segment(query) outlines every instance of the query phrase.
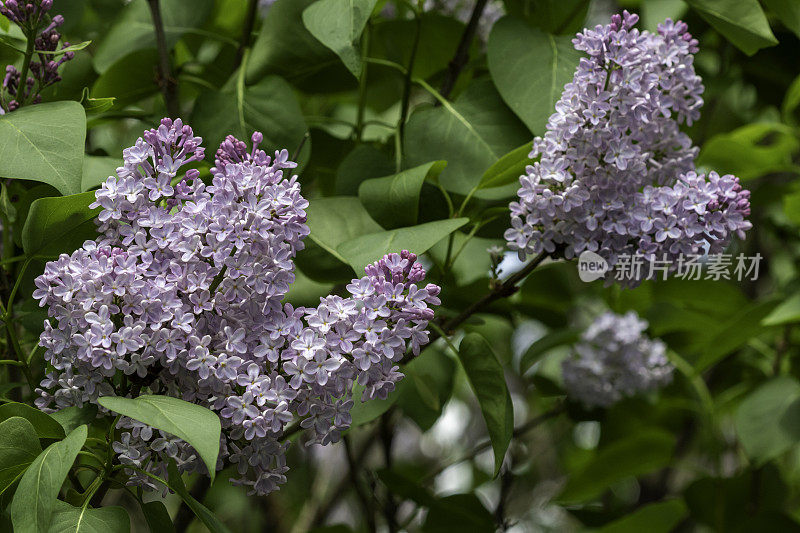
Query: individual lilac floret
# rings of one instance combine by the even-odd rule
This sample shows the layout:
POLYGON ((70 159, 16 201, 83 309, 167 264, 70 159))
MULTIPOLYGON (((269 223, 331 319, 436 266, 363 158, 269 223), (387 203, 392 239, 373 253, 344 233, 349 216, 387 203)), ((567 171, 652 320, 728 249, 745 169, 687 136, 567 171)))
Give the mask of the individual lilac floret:
MULTIPOLYGON (((50 313, 40 340, 53 371, 43 380, 36 405, 47 410, 97 402, 98 397, 119 394, 133 398, 144 392, 173 396, 211 408, 220 415, 223 431, 218 469, 235 462, 240 475, 236 483, 249 485, 256 494, 267 494, 286 480, 284 429, 294 422, 309 430, 312 442, 335 442, 349 425, 355 384, 363 385, 362 401, 385 397, 402 377, 397 365, 409 348, 416 354, 428 342, 427 325, 438 302, 439 286, 421 284, 426 274, 412 253, 389 254, 366 269, 366 275, 347 286, 351 297, 328 296, 315 308, 295 308, 282 302, 295 278, 293 260, 309 230, 298 178, 283 173, 295 167, 285 149, 270 156, 257 147, 264 137, 255 132, 252 148, 229 136, 218 149, 208 187, 188 165, 203 158, 201 139, 179 120, 164 119, 158 129, 150 130, 124 153, 124 165, 95 192, 100 236, 72 254, 47 264, 34 296, 50 313)), ((181 471, 206 471, 191 446, 123 416, 118 426, 124 432, 114 446, 121 462, 165 476, 168 459, 175 459, 181 471)), ((153 486, 145 475, 130 472, 136 484, 153 486)))
POLYGON ((698 119, 703 86, 692 65, 698 42, 688 33, 686 24, 667 19, 655 34, 633 28, 639 17, 626 13, 612 17, 612 23, 579 33, 573 41, 576 49, 586 52, 548 122, 546 135, 535 138, 530 158, 537 159, 520 179, 519 200, 511 203, 511 228, 504 234, 509 247, 519 253, 521 259, 530 254, 561 252, 569 260, 587 249, 600 254, 613 268, 620 255, 642 255, 646 261, 670 261, 674 267, 680 254, 721 253, 735 234, 741 238, 749 227, 749 194, 733 175, 697 174, 693 163, 698 151, 678 126, 682 123, 690 124, 698 119))
MULTIPOLYGON (((0 115, 13 111, 26 104, 41 103, 41 91, 61 80, 58 70, 61 65, 74 57, 74 52, 66 52, 56 55, 61 37, 57 30, 65 21, 61 15, 51 17, 47 14, 53 6, 53 0, 36 0, 21 3, 16 0, 0 0, 0 13, 19 26, 27 37, 34 40, 34 55, 29 64, 30 76, 26 76, 26 80, 21 80, 22 74, 13 64, 6 67, 0 91, 0 115)), ((71 44, 64 42, 60 49, 68 48, 71 44)))
POLYGON ((564 383, 569 396, 589 407, 608 407, 623 398, 654 390, 663 386, 671 381, 673 368, 666 355, 666 346, 662 341, 649 339, 644 333, 648 326, 647 322, 639 318, 635 312, 631 311, 622 316, 608 311, 596 319, 583 333, 580 342, 574 346, 574 354, 562 363, 564 383))

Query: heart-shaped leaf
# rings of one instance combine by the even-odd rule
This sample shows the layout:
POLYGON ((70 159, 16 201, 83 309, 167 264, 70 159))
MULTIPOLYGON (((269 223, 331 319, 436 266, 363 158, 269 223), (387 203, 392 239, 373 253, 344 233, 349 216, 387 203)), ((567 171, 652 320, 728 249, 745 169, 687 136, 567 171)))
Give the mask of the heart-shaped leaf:
POLYGON ((80 192, 86 130, 86 121, 84 109, 78 102, 64 101, 27 106, 10 113, 0 116, 0 176, 5 178, 24 179, 47 183, 66 195, 80 192))
POLYGON ((372 217, 385 228, 392 228, 415 225, 417 221, 420 193, 425 179, 437 177, 447 165, 445 161, 437 161, 418 166, 387 177, 369 179, 361 183, 358 191, 361 202, 372 217))
POLYGON ((77 249, 87 240, 93 240, 97 235, 96 226, 94 221, 99 209, 90 209, 89 205, 95 201, 95 192, 87 192, 69 196, 41 198, 32 203, 22 234, 23 249, 28 256, 42 255, 56 256, 62 253, 70 253, 77 249))

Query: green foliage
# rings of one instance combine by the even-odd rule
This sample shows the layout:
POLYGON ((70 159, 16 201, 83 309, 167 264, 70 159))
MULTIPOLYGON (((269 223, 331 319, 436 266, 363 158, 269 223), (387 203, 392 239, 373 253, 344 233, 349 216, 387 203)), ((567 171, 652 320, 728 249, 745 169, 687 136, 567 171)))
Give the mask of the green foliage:
POLYGON ((446 162, 432 162, 386 177, 369 179, 362 182, 358 192, 359 199, 374 220, 385 228, 390 228, 414 225, 418 222, 419 200, 423 183, 427 180, 436 180, 446 165, 446 162))
POLYGON ((690 6, 736 46, 747 54, 752 55, 762 48, 779 44, 771 30, 765 15, 757 0, 687 0, 690 6))
POLYGON ((40 453, 26 471, 19 483, 10 506, 11 517, 16 533, 48 533, 53 515, 57 508, 57 497, 61 486, 87 437, 87 426, 81 426, 74 430, 63 440, 53 443, 40 453))
POLYGON ((559 99, 565 84, 571 81, 581 55, 573 48, 570 36, 555 36, 528 26, 518 19, 507 17, 496 23, 489 40, 487 57, 493 81, 506 103, 534 134, 540 135, 544 133, 547 120, 554 111, 554 105, 559 99))
POLYGON ((768 381, 747 396, 737 408, 735 418, 737 435, 746 453, 759 464, 774 458, 800 442, 800 385, 795 378, 779 377, 768 381))
POLYGON ((95 195, 92 191, 68 196, 38 199, 32 202, 22 234, 22 243, 25 253, 30 257, 39 255, 54 256, 77 249, 87 240, 93 240, 97 235, 95 218, 99 209, 90 209, 89 205, 95 201, 95 195))
POLYGON ((489 80, 481 80, 469 85, 464 93, 453 103, 446 106, 418 109, 412 114, 406 127, 405 138, 406 165, 416 166, 432 160, 443 159, 449 164, 439 177, 440 182, 447 190, 461 194, 466 194, 479 183, 485 171, 511 150, 530 140, 530 136, 525 127, 503 104, 489 80))
POLYGON ((131 529, 129 513, 123 508, 116 506, 110 506, 97 509, 76 507, 57 500, 54 508, 48 533, 129 533, 131 529))
POLYGON ((495 461, 494 475, 498 475, 513 434, 514 426, 514 416, 512 403, 505 380, 503 367, 497 359, 489 343, 477 333, 470 333, 464 337, 458 350, 459 359, 480 405, 492 444, 495 461))
POLYGON ((35 408, 25 404, 14 402, 8 402, 0 406, 0 420, 4 421, 13 417, 20 417, 25 419, 31 423, 35 429, 39 439, 62 439, 66 436, 62 425, 55 419, 47 414, 35 408))
POLYGON ((358 42, 377 0, 320 0, 306 8, 303 12, 303 23, 310 33, 326 46, 337 54, 351 73, 358 79, 362 66, 361 53, 358 46, 358 42))
POLYGON ((82 106, 76 102, 55 102, 35 106, 27 107, 0 117, 0 176, 10 178, 32 180, 50 184, 63 194, 70 194, 80 192, 84 146, 86 131, 85 114, 82 106))
POLYGON ((195 449, 205 464, 212 481, 215 477, 221 429, 219 418, 214 412, 204 407, 171 397, 154 395, 143 395, 133 399, 118 397, 103 397, 98 400, 103 407, 176 436, 188 443, 195 449))
POLYGON ((0 494, 4 493, 10 486, 17 481, 22 474, 38 456, 42 450, 34 427, 27 419, 15 416, 7 419, 0 423, 0 494))

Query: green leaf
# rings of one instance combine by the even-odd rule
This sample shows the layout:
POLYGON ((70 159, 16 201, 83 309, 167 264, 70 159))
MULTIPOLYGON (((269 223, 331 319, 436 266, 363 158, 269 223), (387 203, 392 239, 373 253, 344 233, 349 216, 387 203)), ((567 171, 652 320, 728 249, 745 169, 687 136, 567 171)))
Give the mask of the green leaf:
MULTIPOLYGON (((413 76, 428 80, 433 75, 446 69, 455 54, 465 27, 463 23, 440 13, 430 11, 421 14, 419 18, 420 29, 418 51, 425 51, 416 55, 413 67, 413 76)), ((397 19, 376 21, 370 31, 370 56, 389 60, 405 66, 409 64, 416 31, 416 20, 397 19)), ((480 54, 476 38, 470 51, 470 57, 476 57, 480 54)), ((370 66, 370 79, 380 70, 381 66, 370 66)))
POLYGON ((363 274, 365 266, 378 260, 387 253, 408 250, 418 255, 423 254, 439 241, 468 222, 468 218, 459 218, 436 221, 414 226, 367 234, 345 242, 339 245, 336 250, 340 254, 359 276, 363 274))
MULTIPOLYGON (((590 3, 585 0, 504 0, 509 14, 519 18, 524 18, 525 21, 547 33, 556 34, 567 34, 571 35, 581 30, 584 26, 584 22, 590 3)), ((638 8, 644 10, 646 3, 638 8)))
POLYGON ((765 326, 778 326, 793 323, 800 321, 800 293, 796 293, 785 300, 771 311, 767 316, 762 319, 761 324, 765 326))
POLYGON ((571 345, 578 341, 580 337, 580 330, 574 329, 564 329, 548 333, 533 343, 523 355, 520 364, 520 369, 521 373, 527 372, 541 357, 554 348, 566 345, 571 345))
POLYGON ((96 419, 98 411, 97 406, 93 404, 87 404, 82 407, 74 406, 67 407, 49 415, 60 424, 64 429, 65 433, 69 433, 81 425, 90 425, 96 419))
POLYGON ((792 129, 784 125, 775 123, 752 123, 739 128, 731 132, 716 135, 705 143, 698 159, 698 164, 715 170, 721 174, 733 174, 744 180, 753 179, 772 173, 797 170, 797 166, 793 162, 793 156, 800 148, 800 143, 792 129))
POLYGON ((430 346, 408 364, 403 367, 404 378, 399 385, 400 394, 397 403, 402 409, 404 414, 416 423, 423 432, 431 428, 438 419, 452 394, 456 367, 454 360, 436 346, 430 346))
POLYGON ((529 156, 532 149, 531 143, 525 143, 525 144, 513 150, 502 157, 485 171, 478 185, 478 189, 483 189, 503 186, 511 184, 518 185, 520 177, 526 173, 526 168, 533 163, 529 156))
POLYGON ((397 401, 399 397, 399 389, 390 392, 386 399, 376 399, 365 402, 361 400, 362 394, 365 388, 357 382, 353 390, 353 399, 354 405, 350 412, 352 419, 351 427, 357 427, 373 421, 388 411, 397 401))
POLYGON ((495 85, 506 103, 528 127, 533 133, 540 135, 544 133, 548 118, 555 112, 555 104, 560 98, 565 84, 571 82, 581 56, 573 47, 570 36, 553 36, 531 27, 520 20, 512 17, 505 17, 494 25, 488 43, 487 53, 490 72, 495 85))
POLYGON ((19 417, 12 417, 0 423, 0 495, 18 479, 42 451, 35 428, 27 419, 19 417))
POLYGON ((685 503, 681 500, 676 499, 650 504, 642 507, 629 514, 606 525, 599 529, 597 533, 637 533, 645 531, 649 533, 670 533, 681 523, 688 514, 688 510, 685 503))
POLYGON ((68 473, 87 437, 87 426, 81 426, 72 432, 63 440, 54 443, 41 452, 24 474, 17 488, 10 506, 11 519, 16 533, 47 533, 60 489, 68 473))
POLYGON ((438 107, 418 107, 407 122, 405 137, 405 165, 416 166, 435 160, 446 160, 449 164, 439 177, 440 184, 447 190, 466 195, 479 183, 484 173, 505 154, 530 140, 531 134, 506 106, 489 80, 472 81, 454 103, 438 107))
POLYGON ((800 225, 800 191, 796 191, 783 196, 783 212, 790 221, 796 225, 800 225))
POLYGON ((761 464, 783 453, 800 442, 800 384, 796 379, 788 377, 778 377, 767 382, 748 395, 736 410, 734 421, 737 435, 747 455, 761 464))
POLYGON ((356 88, 356 81, 350 72, 343 68, 341 60, 328 48, 318 41, 305 27, 302 18, 304 10, 316 0, 277 0, 269 9, 253 47, 246 73, 247 83, 252 83, 269 74, 277 74, 307 92, 317 93, 356 88))
POLYGON ((204 525, 213 533, 230 533, 230 531, 212 512, 193 497, 186 488, 174 460, 170 460, 168 464, 168 472, 169 486, 187 505, 204 525))
POLYGON ((151 532, 156 533, 174 533, 175 529, 171 518, 163 502, 157 500, 145 503, 141 505, 144 516, 151 532))
POLYGON ((738 348, 749 340, 762 332, 763 328, 761 322, 772 310, 777 302, 771 299, 766 301, 752 303, 739 311, 728 320, 722 323, 717 330, 708 332, 707 336, 708 340, 705 346, 705 350, 700 358, 694 365, 697 372, 704 371, 717 362, 724 356, 738 348))
MULTIPOLYGON (((80 43, 59 49, 55 51, 42 51, 43 53, 48 54, 48 56, 56 57, 64 54, 70 52, 74 52, 82 50, 88 47, 93 41, 85 41, 80 43)), ((38 49, 36 52, 40 52, 38 49)))
POLYGON ((116 98, 112 97, 96 98, 90 97, 90 92, 87 86, 85 87, 81 96, 81 103, 87 113, 96 114, 100 114, 112 108, 116 98))
POLYGON ((675 437, 667 431, 653 428, 641 430, 637 433, 609 444, 598 451, 593 458, 586 463, 584 467, 571 476, 558 499, 563 502, 582 502, 600 495, 614 483, 627 477, 646 474, 664 466, 670 461, 675 443, 675 437))
POLYGON ((446 166, 446 162, 438 161, 429 163, 403 171, 395 175, 379 178, 369 179, 361 183, 358 194, 360 200, 373 219, 385 228, 393 228, 405 226, 411 226, 417 223, 420 193, 422 189, 423 182, 427 179, 435 179, 446 166))
POLYGON ((80 192, 82 164, 86 131, 85 113, 83 107, 77 102, 64 101, 27 106, 16 111, 0 116, 0 176, 8 178, 32 180, 49 184, 65 195, 80 192))
POLYGON ((736 46, 748 55, 754 55, 759 49, 779 44, 771 30, 765 15, 757 0, 687 0, 687 3, 718 31, 736 46))
POLYGON ((129 533, 131 529, 130 518, 127 511, 123 507, 115 506, 110 506, 96 509, 75 507, 60 500, 56 500, 48 533, 129 533))
POLYGON ((488 431, 494 452, 495 462, 495 477, 499 472, 513 434, 514 425, 512 401, 505 380, 503 368, 494 353, 489 343, 480 335, 476 333, 469 333, 464 338, 459 347, 459 358, 472 388, 478 400, 488 431))
POLYGON ((800 4, 795 0, 763 0, 766 6, 784 25, 800 37, 800 4))
POLYGON ((386 153, 369 144, 360 144, 344 156, 336 170, 335 186, 336 194, 349 196, 358 194, 359 185, 364 181, 389 175, 396 171, 396 166, 386 153))
POLYGON ((117 167, 122 166, 122 160, 114 157, 91 156, 87 155, 84 159, 83 172, 83 176, 81 185, 82 191, 88 191, 97 187, 106 181, 108 177, 115 176, 117 167))
POLYGON ((307 223, 310 229, 310 239, 344 263, 349 262, 337 250, 340 245, 361 235, 379 232, 383 229, 372 219, 358 198, 342 196, 338 197, 320 198, 311 203, 307 209, 307 223))
POLYGON ((143 395, 133 399, 118 397, 102 397, 97 400, 103 407, 178 437, 192 446, 204 462, 213 481, 216 471, 217 459, 220 445, 221 423, 216 413, 204 407, 171 397, 155 395, 143 395))
MULTIPOLYGON (((104 35, 103 39, 98 45, 94 55, 94 66, 99 73, 103 74, 122 57, 137 51, 157 47, 152 17, 147 0, 133 0, 122 12, 119 18, 104 35)), ((202 25, 212 10, 214 0, 159 0, 167 46, 171 49, 183 35, 202 25)))
POLYGON ((158 60, 158 54, 155 48, 149 48, 136 51, 121 57, 108 67, 93 84, 91 91, 92 98, 98 100, 113 98, 115 107, 120 109, 159 92, 155 66, 158 60))
POLYGON ((65 432, 61 424, 49 415, 29 405, 15 402, 9 402, 0 406, 0 421, 8 419, 12 417, 20 417, 24 418, 30 422, 36 430, 39 439, 63 439, 65 436, 65 432))
POLYGON ((305 9, 302 16, 304 24, 308 31, 323 44, 337 54, 348 69, 356 78, 360 77, 362 64, 358 42, 377 0, 319 0, 305 9))
POLYGON ((90 209, 89 205, 95 201, 95 192, 87 192, 74 195, 61 197, 41 198, 32 203, 22 234, 23 249, 28 256, 41 255, 56 256, 62 253, 71 253, 82 245, 84 241, 93 239, 97 237, 95 218, 100 209, 90 209))
MULTIPOLYGON (((198 99, 193 115, 192 124, 197 134, 203 137, 206 146, 218 147, 228 133, 249 143, 253 131, 260 131, 265 136, 261 148, 270 154, 276 150, 287 149, 292 158, 308 130, 302 112, 292 89, 286 81, 276 75, 261 79, 258 84, 252 86, 227 88, 221 91, 204 91, 198 99)), ((303 163, 309 159, 310 143, 306 142, 300 159, 303 163)))

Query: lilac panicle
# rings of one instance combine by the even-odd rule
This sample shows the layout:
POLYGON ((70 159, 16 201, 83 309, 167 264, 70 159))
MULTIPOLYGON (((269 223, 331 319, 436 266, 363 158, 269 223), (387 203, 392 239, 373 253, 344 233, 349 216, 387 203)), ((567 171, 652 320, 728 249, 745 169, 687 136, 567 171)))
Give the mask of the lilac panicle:
POLYGON ((721 253, 735 234, 741 238, 749 227, 749 194, 733 175, 698 174, 693 166, 698 150, 678 126, 698 120, 703 88, 692 62, 699 43, 688 34, 686 23, 666 20, 655 34, 633 28, 639 17, 625 12, 612 18, 611 24, 579 33, 573 41, 576 49, 585 52, 571 83, 567 84, 543 135, 534 139, 531 165, 520 179, 519 200, 511 203, 511 228, 504 234, 509 246, 524 259, 527 255, 560 250, 569 260, 587 249, 603 256, 612 268, 620 255, 642 254, 646 260, 667 260, 675 263, 679 254, 721 253))
MULTIPOLYGON (((27 2, 15 0, 0 0, 0 14, 19 26, 25 35, 34 40, 34 54, 29 64, 29 75, 25 80, 21 80, 22 73, 12 65, 7 65, 0 90, 0 115, 13 111, 25 104, 41 103, 41 91, 61 80, 58 70, 60 66, 74 57, 74 52, 66 52, 57 57, 54 53, 59 49, 61 34, 56 30, 65 22, 62 15, 50 17, 48 13, 53 6, 53 0, 32 0, 27 2)), ((63 42, 61 49, 69 48, 70 43, 63 42)))
POLYGON ((583 333, 580 341, 574 348, 574 354, 562 363, 564 383, 569 396, 589 407, 607 407, 626 397, 657 389, 671 381, 673 368, 666 356, 666 346, 659 340, 651 340, 644 333, 648 326, 646 320, 641 320, 635 312, 631 311, 623 316, 608 312, 598 317, 583 333))
MULTIPOLYGON (((258 147, 264 136, 254 133, 251 147, 229 135, 217 150, 209 186, 188 165, 204 157, 201 139, 179 120, 165 119, 124 152, 124 165, 96 191, 99 238, 47 265, 34 294, 50 315, 40 340, 52 369, 37 391, 39 408, 50 410, 96 402, 100 396, 119 395, 134 397, 145 391, 177 397, 210 408, 219 414, 223 428, 218 468, 234 462, 240 475, 235 481, 262 495, 276 489, 286 478, 284 431, 290 423, 306 428, 312 442, 334 443, 351 423, 350 412, 354 402, 386 397, 402 377, 398 364, 409 348, 416 354, 428 341, 427 325, 438 302, 439 286, 423 284, 425 273, 412 252, 391 253, 366 268, 365 276, 348 284, 349 297, 326 296, 316 308, 297 308, 282 302, 294 280, 294 258, 309 233, 303 196, 286 149, 269 155, 258 147), (352 398, 356 383, 364 387, 361 398, 352 398)), ((120 422, 121 438, 113 445, 121 462, 165 476, 168 459, 175 459, 181 471, 206 471, 191 447, 174 437, 124 417, 120 422)), ((132 471, 133 482, 152 487, 148 478, 132 471)))

